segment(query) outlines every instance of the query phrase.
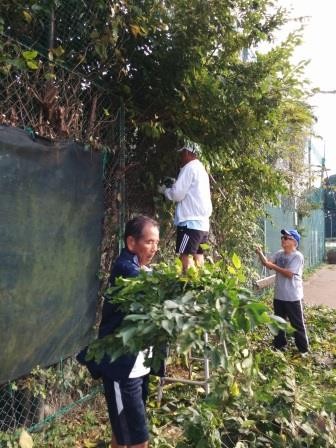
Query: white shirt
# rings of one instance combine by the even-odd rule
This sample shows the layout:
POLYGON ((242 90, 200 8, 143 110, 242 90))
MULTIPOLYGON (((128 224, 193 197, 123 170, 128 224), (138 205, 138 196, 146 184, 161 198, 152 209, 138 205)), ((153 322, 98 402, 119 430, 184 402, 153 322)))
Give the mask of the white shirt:
MULTIPOLYGON (((150 368, 145 366, 145 362, 147 351, 149 350, 139 351, 136 360, 131 371, 129 375, 129 378, 139 378, 146 375, 150 373, 150 368)), ((141 269, 147 272, 151 272, 152 270, 149 266, 144 266, 143 265, 141 269)), ((148 357, 151 358, 152 356, 152 347, 150 347, 148 357)))
MULTIPOLYGON (((135 363, 129 375, 129 378, 139 378, 146 375, 150 373, 150 368, 145 366, 145 351, 140 351, 137 356, 135 363)), ((149 358, 150 357, 152 357, 152 350, 150 350, 149 358)))
POLYGON ((171 200, 177 202, 175 217, 175 224, 176 224, 186 221, 192 221, 197 220, 204 221, 208 220, 212 212, 212 205, 211 201, 209 177, 202 163, 197 159, 196 159, 189 162, 181 168, 178 178, 171 188, 167 188, 165 191, 165 196, 171 200))

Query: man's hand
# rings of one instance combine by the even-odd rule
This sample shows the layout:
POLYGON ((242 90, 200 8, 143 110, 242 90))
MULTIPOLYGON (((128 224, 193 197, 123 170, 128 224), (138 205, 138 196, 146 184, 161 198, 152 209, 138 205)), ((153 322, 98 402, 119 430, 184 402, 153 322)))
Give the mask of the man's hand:
POLYGON ((262 254, 262 250, 260 246, 257 246, 255 249, 255 251, 259 256, 261 252, 262 254))
POLYGON ((163 183, 167 188, 171 188, 176 181, 176 179, 171 177, 165 177, 163 181, 163 183))
POLYGON ((158 185, 157 191, 159 192, 157 193, 164 194, 165 194, 165 192, 167 188, 165 185, 158 185))
MULTIPOLYGON (((267 264, 268 263, 270 263, 267 259, 263 253, 261 248, 258 245, 255 250, 257 254, 258 255, 260 260, 264 266, 268 267, 267 264)), ((270 268, 268 269, 273 269, 271 268, 270 268)))

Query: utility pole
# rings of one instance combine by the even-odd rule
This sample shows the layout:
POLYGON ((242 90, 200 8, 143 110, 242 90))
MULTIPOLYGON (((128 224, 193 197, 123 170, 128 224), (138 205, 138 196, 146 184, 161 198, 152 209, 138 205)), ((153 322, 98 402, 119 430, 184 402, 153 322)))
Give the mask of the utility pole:
POLYGON ((321 166, 321 188, 323 185, 323 179, 324 173, 326 170, 326 166, 325 162, 326 158, 326 144, 324 140, 324 148, 322 161, 321 166))
POLYGON ((310 191, 311 189, 311 183, 312 185, 311 178, 311 174, 312 176, 311 169, 311 158, 312 142, 311 135, 309 136, 308 145, 308 187, 310 191))

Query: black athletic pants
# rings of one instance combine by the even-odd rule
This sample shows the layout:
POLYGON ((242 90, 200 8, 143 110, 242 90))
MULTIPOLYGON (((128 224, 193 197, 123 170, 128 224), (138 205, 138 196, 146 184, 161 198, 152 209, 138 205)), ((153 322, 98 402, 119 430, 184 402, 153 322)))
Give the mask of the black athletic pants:
MULTIPOLYGON (((303 310, 303 306, 302 301, 297 301, 293 302, 278 300, 274 300, 274 311, 275 315, 279 316, 285 319, 288 319, 293 328, 297 331, 294 332, 295 342, 297 347, 300 352, 303 353, 308 351, 308 341, 304 319, 303 310)), ((280 329, 279 334, 275 336, 273 344, 275 348, 280 349, 286 346, 287 342, 286 335, 284 331, 280 329)))

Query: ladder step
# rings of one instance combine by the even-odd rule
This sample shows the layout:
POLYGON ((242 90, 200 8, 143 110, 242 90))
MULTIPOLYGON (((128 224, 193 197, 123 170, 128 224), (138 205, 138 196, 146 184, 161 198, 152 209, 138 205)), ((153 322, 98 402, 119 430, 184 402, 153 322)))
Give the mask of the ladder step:
POLYGON ((161 379, 161 383, 175 383, 177 382, 187 384, 205 386, 207 383, 207 381, 194 380, 190 380, 182 378, 178 378, 162 377, 161 379))
POLYGON ((204 358, 203 356, 203 358, 197 357, 190 357, 187 359, 191 360, 204 361, 208 360, 208 358, 204 358))

